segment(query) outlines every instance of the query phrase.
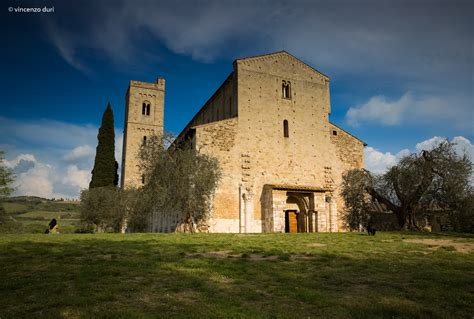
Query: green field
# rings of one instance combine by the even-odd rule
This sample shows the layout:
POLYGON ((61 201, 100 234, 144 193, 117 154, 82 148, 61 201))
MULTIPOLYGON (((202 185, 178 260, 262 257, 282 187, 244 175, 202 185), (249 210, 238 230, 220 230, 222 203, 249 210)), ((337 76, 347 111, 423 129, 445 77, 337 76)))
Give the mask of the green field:
POLYGON ((0 233, 44 233, 50 221, 54 218, 58 220, 59 229, 61 233, 72 233, 78 228, 79 220, 79 206, 77 202, 74 203, 61 201, 56 201, 35 197, 24 196, 24 197, 9 198, 0 203, 5 211, 5 215, 0 223, 0 233))
POLYGON ((407 233, 379 233, 374 237, 356 233, 315 233, 309 234, 228 235, 220 234, 117 234, 1 235, 0 240, 0 292, 0 318, 34 317, 93 318, 99 317, 124 318, 164 317, 235 318, 471 318, 474 313, 474 237, 468 235, 407 233))

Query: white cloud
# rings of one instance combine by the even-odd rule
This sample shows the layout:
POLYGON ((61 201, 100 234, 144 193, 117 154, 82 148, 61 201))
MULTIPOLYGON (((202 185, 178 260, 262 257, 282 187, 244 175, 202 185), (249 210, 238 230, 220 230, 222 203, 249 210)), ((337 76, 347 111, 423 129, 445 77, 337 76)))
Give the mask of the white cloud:
POLYGON ((396 154, 393 154, 389 152, 384 153, 371 147, 366 147, 364 150, 365 167, 370 171, 378 174, 383 173, 396 164, 402 157, 410 154, 410 152, 407 148, 400 151, 396 154))
POLYGON ((419 152, 423 150, 429 151, 435 148, 440 144, 445 141, 447 141, 447 139, 442 137, 436 136, 434 136, 434 137, 416 144, 415 148, 417 152, 419 152))
POLYGON ((15 169, 22 160, 28 160, 34 164, 30 168, 23 172, 17 173, 13 186, 15 190, 13 195, 26 195, 37 196, 47 198, 67 198, 65 194, 54 192, 53 177, 55 171, 51 165, 38 162, 32 154, 21 154, 9 162, 11 168, 15 169))
POLYGON ((67 169, 66 174, 62 181, 64 184, 68 184, 74 186, 76 186, 78 190, 82 190, 83 189, 88 188, 89 183, 91 178, 91 171, 89 170, 81 170, 75 165, 71 165, 67 167, 67 169))
POLYGON ((14 168, 23 160, 24 161, 36 163, 36 158, 31 154, 20 154, 13 159, 9 161, 5 159, 3 161, 6 167, 13 169, 14 168))
POLYGON ((56 26, 54 20, 50 19, 45 19, 45 26, 48 33, 57 48, 58 52, 65 61, 72 66, 77 69, 86 74, 91 75, 92 71, 78 58, 74 42, 74 35, 69 32, 64 28, 60 28, 56 26))
POLYGON ((396 125, 408 125, 413 124, 418 126, 428 123, 450 123, 450 126, 470 133, 474 131, 473 121, 474 113, 470 105, 469 99, 465 100, 459 97, 445 96, 428 96, 416 95, 410 92, 407 92, 395 100, 390 100, 384 96, 375 96, 370 98, 367 102, 357 106, 350 107, 346 114, 345 119, 349 125, 356 127, 363 123, 368 123, 373 122, 391 126, 396 125))
POLYGON ((381 1, 363 0, 356 3, 342 0, 330 1, 302 1, 296 5, 291 1, 222 1, 218 0, 194 1, 114 1, 113 5, 90 0, 75 6, 45 21, 47 34, 63 59, 78 70, 89 72, 86 65, 91 57, 98 56, 102 60, 112 61, 116 67, 143 65, 147 68, 163 58, 162 45, 174 53, 190 56, 195 60, 209 62, 271 52, 284 49, 344 84, 348 94, 357 97, 364 96, 375 89, 379 92, 409 92, 396 97, 377 94, 360 105, 351 106, 346 119, 353 125, 369 121, 378 121, 386 125, 403 124, 409 120, 419 123, 449 121, 451 126, 462 131, 456 134, 472 133, 474 120, 472 86, 472 21, 473 1, 455 1, 456 5, 449 6, 439 1, 426 6, 418 2, 402 3, 394 1, 381 1))
POLYGON ((95 152, 94 148, 88 145, 82 145, 77 147, 72 150, 64 157, 65 159, 70 161, 81 158, 94 156, 95 152))
MULTIPOLYGON (((449 142, 454 143, 454 149, 457 154, 461 156, 466 155, 472 160, 474 160, 474 145, 466 138, 462 136, 456 136, 449 142)), ((423 150, 428 150, 428 151, 433 149, 443 142, 447 141, 448 139, 444 137, 435 136, 435 137, 429 139, 424 141, 417 144, 415 148, 419 152, 423 150)))
POLYGON ((474 162, 474 144, 473 144, 466 138, 461 136, 457 136, 453 138, 451 142, 455 143, 456 144, 454 148, 455 148, 457 154, 463 154, 467 155, 472 162, 474 162))
POLYGON ((76 165, 69 165, 67 168, 63 167, 61 162, 56 162, 53 164, 45 163, 37 160, 33 154, 20 154, 13 159, 5 162, 7 166, 13 169, 16 175, 15 180, 12 186, 15 188, 13 195, 17 196, 22 195, 38 196, 45 198, 74 198, 78 196, 80 190, 87 187, 90 176, 90 170, 79 170, 76 165), (25 169, 19 169, 23 161, 27 161, 31 164, 25 169))
MULTIPOLYGON (((447 138, 435 136, 416 144, 414 150, 404 149, 395 154, 388 152, 383 152, 372 147, 366 147, 364 151, 365 164, 365 168, 370 171, 378 174, 383 173, 398 162, 401 158, 410 154, 424 150, 430 150, 447 140, 447 138)), ((465 154, 469 156, 471 160, 474 159, 474 145, 467 138, 460 136, 452 138, 451 142, 455 144, 454 148, 457 154, 461 156, 465 154)))
POLYGON ((427 73, 440 75, 440 71, 453 72, 453 66, 468 65, 472 58, 469 54, 471 35, 470 10, 473 6, 467 2, 457 1, 457 6, 447 7, 439 2, 426 7, 415 3, 407 5, 388 1, 360 1, 356 4, 345 1, 303 1, 295 5, 290 1, 230 1, 209 0, 200 2, 150 1, 115 1, 113 5, 87 1, 81 2, 81 7, 74 7, 48 20, 47 32, 63 58, 76 68, 83 68, 78 52, 83 48, 98 50, 116 62, 139 60, 151 53, 150 41, 139 41, 140 36, 147 33, 163 43, 174 53, 189 55, 200 61, 210 61, 225 55, 240 56, 250 50, 254 53, 285 48, 314 63, 335 69, 340 68, 358 71, 362 68, 369 68, 372 72, 421 74, 427 73), (71 19, 78 20, 73 25, 71 19), (248 43, 253 45, 249 50, 248 43))
MULTIPOLYGON (((0 117, 0 134, 2 141, 1 148, 6 151, 4 164, 15 170, 16 178, 14 195, 32 195, 49 198, 78 198, 81 189, 87 188, 90 180, 95 153, 95 147, 91 146, 97 144, 97 128, 90 125, 77 125, 63 122, 47 120, 29 121, 24 122, 0 117)), ((120 130, 116 130, 116 150, 115 155, 120 166, 123 135, 120 130)))
POLYGON ((354 107, 350 107, 346 115, 346 119, 349 125, 356 126, 360 124, 360 122, 367 121, 378 121, 387 125, 391 125, 400 124, 402 115, 414 102, 410 93, 406 93, 396 101, 389 101, 383 96, 378 96, 372 97, 369 101, 362 105, 354 107))

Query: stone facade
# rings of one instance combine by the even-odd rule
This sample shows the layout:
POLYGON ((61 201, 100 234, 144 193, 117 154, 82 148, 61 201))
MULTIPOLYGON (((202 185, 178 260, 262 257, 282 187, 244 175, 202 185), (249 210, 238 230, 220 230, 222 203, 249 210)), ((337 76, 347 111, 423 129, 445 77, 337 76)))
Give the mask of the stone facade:
POLYGON ((121 178, 121 188, 139 187, 143 182, 138 167, 139 162, 137 157, 139 148, 142 143, 146 143, 146 138, 155 135, 163 135, 164 109, 165 79, 158 78, 155 83, 150 83, 135 81, 130 81, 129 87, 126 94, 126 101, 124 131, 121 178))
POLYGON ((343 204, 338 193, 342 175, 346 169, 363 167, 363 153, 364 143, 342 129, 329 122, 330 107, 329 78, 286 52, 281 52, 236 60, 233 65, 233 71, 219 88, 179 135, 177 142, 191 142, 194 148, 218 158, 222 171, 222 177, 214 197, 212 217, 209 222, 211 232, 275 232, 296 231, 303 232, 343 230, 339 214, 343 204))

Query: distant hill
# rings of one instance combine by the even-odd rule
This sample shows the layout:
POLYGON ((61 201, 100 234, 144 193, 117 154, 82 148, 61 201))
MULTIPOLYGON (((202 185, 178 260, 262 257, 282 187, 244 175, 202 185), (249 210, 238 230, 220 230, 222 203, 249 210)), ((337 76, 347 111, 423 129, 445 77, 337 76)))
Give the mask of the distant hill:
POLYGON ((16 202, 20 201, 25 202, 23 201, 32 202, 40 202, 53 201, 50 199, 48 199, 36 196, 14 196, 12 197, 8 197, 3 200, 3 201, 10 202, 16 202))
POLYGON ((80 202, 79 200, 59 199, 49 199, 36 196, 11 196, 13 197, 8 197, 3 199, 4 202, 47 202, 64 203, 79 204, 80 202))

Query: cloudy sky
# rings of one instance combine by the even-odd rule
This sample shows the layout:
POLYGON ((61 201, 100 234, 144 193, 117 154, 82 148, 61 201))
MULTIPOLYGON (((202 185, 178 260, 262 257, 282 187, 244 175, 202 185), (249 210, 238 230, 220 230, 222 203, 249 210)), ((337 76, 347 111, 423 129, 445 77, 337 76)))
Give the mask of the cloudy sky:
POLYGON ((95 151, 97 129, 107 102, 111 102, 115 115, 117 158, 120 159, 124 111, 124 96, 129 80, 153 81, 157 76, 166 77, 165 129, 178 133, 232 70, 232 61, 240 57, 285 50, 331 77, 332 121, 347 129, 366 142, 366 167, 380 173, 404 155, 429 147, 446 138, 458 143, 459 151, 474 155, 474 39, 474 4, 467 0, 404 0, 266 1, 262 0, 180 1, 94 1, 8 0, 2 2, 0 9, 1 42, 0 59, 0 85, 2 97, 0 104, 0 148, 6 151, 6 164, 15 169, 17 176, 17 193, 49 197, 76 197, 81 188, 87 187, 95 151), (18 8, 54 7, 54 13, 17 13, 18 8))

